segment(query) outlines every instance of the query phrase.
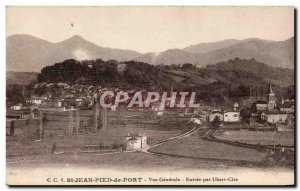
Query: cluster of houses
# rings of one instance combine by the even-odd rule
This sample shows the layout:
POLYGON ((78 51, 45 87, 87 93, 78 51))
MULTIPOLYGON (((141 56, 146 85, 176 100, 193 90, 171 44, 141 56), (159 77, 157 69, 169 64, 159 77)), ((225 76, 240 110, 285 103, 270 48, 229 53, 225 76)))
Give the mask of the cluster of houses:
MULTIPOLYGON (((25 101, 27 103, 8 104, 7 113, 7 118, 19 118, 21 119, 34 118, 35 116, 34 110, 38 108, 39 110, 48 112, 65 111, 74 109, 92 108, 97 98, 104 91, 109 90, 100 86, 81 85, 77 84, 73 85, 69 85, 65 83, 41 83, 35 85, 35 88, 39 88, 43 87, 48 88, 47 94, 40 96, 33 96, 25 101), (55 91, 51 91, 52 88, 55 91)), ((261 120, 271 124, 286 123, 286 120, 294 113, 295 107, 294 100, 284 100, 283 98, 278 102, 276 101, 274 93, 270 85, 266 100, 258 100, 252 103, 252 113, 253 117, 262 119, 261 120)), ((233 123, 241 121, 241 116, 238 103, 235 103, 231 109, 223 110, 214 109, 209 112, 202 108, 197 109, 193 109, 193 113, 199 115, 202 121, 212 122, 217 116, 221 121, 233 123)), ((158 116, 163 116, 166 105, 160 105, 158 100, 157 103, 152 103, 151 110, 156 112, 158 116)), ((179 115, 187 115, 190 108, 184 108, 183 111, 179 111, 179 115)), ((130 90, 129 95, 130 97, 136 91, 130 90)), ((142 91, 142 95, 145 97, 147 93, 142 91)), ((121 91, 115 88, 110 90, 114 91, 121 91)), ((117 109, 112 107, 111 110, 114 111, 117 109)))
MULTIPOLYGON (((262 101, 260 100, 253 102, 251 110, 252 112, 252 118, 257 119, 264 123, 273 124, 284 124, 288 123, 287 120, 291 120, 293 117, 295 106, 294 100, 285 99, 285 101, 281 96, 281 100, 278 102, 276 101, 275 94, 271 86, 269 86, 269 90, 267 95, 267 99, 262 101)), ((223 111, 219 110, 215 110, 211 112, 211 113, 207 115, 207 122, 212 122, 217 116, 221 121, 228 122, 239 122, 241 119, 241 115, 239 109, 238 110, 239 104, 235 103, 232 110, 223 111)))
POLYGON ((216 110, 212 111, 211 114, 207 115, 207 120, 208 122, 212 122, 216 117, 218 117, 220 121, 229 122, 236 122, 240 121, 240 111, 238 109, 239 106, 238 103, 235 103, 232 110, 224 110, 226 111, 216 110))
POLYGON ((65 83, 48 83, 50 84, 45 83, 36 84, 34 88, 45 88, 49 90, 45 94, 40 96, 34 95, 29 98, 23 103, 7 103, 7 110, 6 117, 8 118, 25 119, 37 117, 34 114, 34 110, 37 109, 42 111, 51 112, 58 112, 72 110, 75 108, 90 108, 94 105, 94 97, 98 95, 94 93, 99 91, 100 87, 79 85, 77 84, 73 85, 69 85, 65 83), (53 87, 55 91, 50 91, 53 87), (56 93, 50 93, 54 92, 56 93))
POLYGON ((39 114, 35 108, 34 106, 30 106, 24 105, 20 103, 16 104, 7 104, 6 117, 6 118, 19 119, 25 119, 34 118, 38 116, 39 114))
POLYGON ((294 100, 284 100, 281 96, 281 98, 280 102, 276 102, 275 95, 273 91, 271 85, 269 88, 269 92, 267 96, 267 100, 265 101, 257 101, 253 103, 253 107, 252 108, 254 112, 254 116, 258 116, 261 120, 271 124, 282 124, 286 123, 288 119, 292 117, 295 109, 295 105, 294 100))

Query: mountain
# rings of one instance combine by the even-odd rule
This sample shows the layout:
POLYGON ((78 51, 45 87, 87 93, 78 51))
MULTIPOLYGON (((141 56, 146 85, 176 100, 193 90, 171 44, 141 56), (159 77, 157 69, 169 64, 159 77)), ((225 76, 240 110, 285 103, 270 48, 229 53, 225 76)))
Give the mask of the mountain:
POLYGON ((208 43, 202 43, 194 45, 192 45, 188 47, 181 49, 187 52, 194 53, 205 53, 216 50, 228 47, 229 46, 236 44, 240 42, 239 40, 232 39, 229 39, 225 40, 216 42, 208 43))
POLYGON ((197 54, 189 53, 179 49, 170 49, 160 53, 148 53, 141 56, 133 60, 135 60, 141 62, 143 62, 156 65, 160 64, 164 64, 168 65, 173 64, 179 64, 190 63, 197 64, 198 56, 197 54))
POLYGON ((171 49, 158 53, 151 53, 141 54, 136 51, 107 48, 101 47, 93 43, 88 41, 77 35, 58 43, 53 43, 27 35, 14 35, 7 38, 7 70, 11 71, 34 72, 40 71, 44 66, 51 65, 69 59, 75 59, 79 60, 92 59, 127 61, 133 60, 156 65, 164 63, 165 65, 191 63, 203 68, 208 65, 226 61, 234 58, 249 59, 253 58, 258 61, 274 67, 289 68, 294 69, 294 37, 284 41, 271 41, 254 38, 239 40, 230 39, 222 41, 209 43, 202 43, 194 45, 181 49, 171 49))
POLYGON ((100 58, 104 60, 131 60, 137 57, 141 54, 134 51, 128 50, 114 49, 101 47, 84 39, 80 36, 76 35, 64 41, 57 43, 53 43, 43 40, 37 38, 29 35, 13 35, 7 38, 7 45, 6 49, 7 57, 7 70, 12 71, 22 71, 31 72, 40 71, 44 66, 51 65, 57 62, 61 62, 67 59, 96 59, 100 58))
POLYGON ((21 72, 7 71, 6 74, 6 81, 7 85, 28 85, 32 82, 36 80, 37 80, 38 73, 32 72, 21 72))
POLYGON ((236 44, 220 49, 212 51, 206 54, 201 56, 201 64, 203 65, 214 64, 218 62, 226 61, 230 59, 233 59, 237 57, 243 59, 248 59, 255 58, 257 61, 262 62, 270 66, 276 67, 289 68, 294 68, 294 38, 291 38, 285 41, 267 41, 259 39, 247 39, 236 44))
POLYGON ((254 58, 258 61, 262 62, 270 66, 276 67, 289 68, 294 68, 294 38, 291 38, 285 41, 271 41, 254 38, 249 39, 240 40, 227 40, 218 42, 210 43, 202 43, 188 47, 183 49, 169 50, 159 53, 148 53, 141 56, 134 60, 141 61, 145 61, 151 64, 159 64, 163 63, 168 65, 173 64, 178 64, 191 63, 201 67, 211 64, 213 64, 231 59, 237 58, 246 59, 250 59, 254 58))

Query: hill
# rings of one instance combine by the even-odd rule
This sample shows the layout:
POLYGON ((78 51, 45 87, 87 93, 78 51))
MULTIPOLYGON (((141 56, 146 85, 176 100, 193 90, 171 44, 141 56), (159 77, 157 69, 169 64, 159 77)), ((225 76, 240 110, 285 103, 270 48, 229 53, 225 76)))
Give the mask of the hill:
POLYGON ((185 64, 181 66, 176 65, 166 66, 162 66, 167 74, 177 83, 182 86, 187 86, 200 87, 204 85, 206 88, 210 88, 205 85, 215 84, 221 84, 228 89, 236 87, 241 85, 244 86, 256 86, 268 84, 272 84, 276 86, 284 87, 285 86, 294 85, 294 70, 290 69, 277 68, 268 66, 266 64, 259 62, 254 59, 249 60, 236 58, 226 62, 222 62, 212 65, 207 66, 202 68, 198 68, 193 65, 189 64, 185 64))
POLYGON ((234 99, 250 95, 249 87, 258 86, 265 86, 271 83, 276 92, 281 92, 287 87, 294 86, 294 70, 271 67, 254 59, 249 60, 237 58, 200 68, 188 63, 181 65, 151 65, 143 62, 131 61, 120 62, 116 61, 104 61, 100 59, 94 60, 77 61, 73 59, 66 60, 53 65, 44 67, 38 75, 37 83, 29 83, 36 79, 36 73, 29 73, 7 72, 7 96, 9 100, 16 102, 24 99, 24 89, 21 85, 27 85, 25 95, 32 95, 32 93, 42 95, 46 93, 57 94, 61 93, 61 87, 57 84, 66 83, 73 87, 80 87, 77 91, 87 90, 91 87, 104 88, 114 87, 119 89, 131 91, 133 89, 137 90, 158 91, 169 91, 172 87, 174 91, 190 91, 197 92, 197 94, 203 101, 210 102, 215 99, 220 103, 229 99, 234 99), (20 85, 11 85, 18 83, 20 85))
POLYGON ((151 65, 145 63, 132 61, 127 62, 108 61, 104 61, 100 59, 94 60, 88 60, 80 62, 72 59, 59 63, 57 63, 51 66, 47 66, 43 68, 38 76, 38 82, 55 83, 62 82, 70 84, 75 84, 75 83, 87 85, 94 85, 108 87, 116 87, 125 89, 128 88, 144 88, 149 89, 154 88, 156 89, 165 88, 165 85, 170 81, 163 72, 161 68, 151 65))
POLYGON ((250 86, 268 84, 272 84, 276 86, 286 86, 294 84, 294 70, 271 67, 254 59, 247 60, 236 58, 226 62, 222 62, 202 68, 198 68, 194 65, 190 64, 176 65, 161 65, 155 66, 136 61, 124 62, 96 60, 90 60, 79 62, 75 60, 68 60, 43 68, 38 77, 39 82, 53 83, 57 82, 76 83, 120 87, 154 89, 163 89, 172 86, 179 90, 188 89, 193 89, 198 86, 214 84, 215 83, 224 84, 229 88, 234 88, 240 86, 250 86))
MULTIPOLYGON (((268 83, 277 85, 282 86, 290 85, 294 84, 294 70, 285 68, 271 67, 261 62, 259 62, 254 59, 250 59, 250 60, 235 58, 235 59, 226 61, 228 62, 221 62, 213 65, 209 65, 206 67, 206 71, 213 70, 224 71, 225 74, 228 71, 243 71, 248 72, 262 79, 266 82, 268 83)), ((241 78, 240 80, 246 80, 242 78, 241 78)))

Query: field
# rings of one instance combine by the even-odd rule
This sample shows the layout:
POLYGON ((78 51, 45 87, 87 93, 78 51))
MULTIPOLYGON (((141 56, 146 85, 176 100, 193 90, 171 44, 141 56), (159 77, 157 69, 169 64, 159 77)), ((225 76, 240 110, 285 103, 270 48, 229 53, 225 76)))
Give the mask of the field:
MULTIPOLYGON (((38 121, 36 120, 29 123, 25 121, 20 120, 15 123, 16 129, 14 136, 7 136, 7 161, 8 167, 27 167, 31 168, 50 167, 89 167, 125 169, 134 169, 138 168, 145 169, 205 169, 234 168, 232 167, 254 168, 266 167, 263 164, 270 155, 269 151, 261 149, 255 149, 212 141, 202 137, 207 130, 205 124, 194 132, 184 137, 170 140, 152 148, 148 151, 128 152, 122 153, 117 147, 113 149, 112 145, 120 145, 125 143, 125 138, 128 133, 140 133, 144 134, 151 140, 150 145, 160 141, 186 132, 194 127, 193 123, 188 123, 189 117, 181 117, 177 114, 172 112, 166 112, 164 116, 159 117, 148 111, 136 111, 108 112, 108 124, 106 128, 99 129, 95 132, 91 131, 91 127, 88 122, 94 113, 90 110, 80 111, 78 117, 73 116, 73 123, 77 121, 82 121, 84 127, 80 128, 78 134, 69 131, 70 125, 70 118, 68 112, 55 113, 47 115, 47 121, 44 126, 45 133, 42 141, 36 141, 37 138, 26 132, 33 132, 38 129, 38 121), (109 149, 98 150, 99 145, 109 146, 109 149), (56 145, 56 155, 51 153, 54 142, 56 145)), ((214 134, 219 139, 233 138, 245 136, 244 140, 251 140, 255 137, 259 137, 261 140, 268 135, 273 138, 273 132, 269 131, 261 132, 260 137, 253 132, 242 134, 238 134, 246 131, 226 131, 223 133, 214 134)), ((288 132, 281 132, 276 134, 278 139, 286 136, 280 133, 287 133, 288 132)), ((6 129, 9 135, 9 122, 6 129)))
POLYGON ((226 132, 222 132, 214 134, 214 136, 218 139, 222 140, 226 140, 235 142, 235 141, 243 143, 251 144, 270 145, 276 145, 280 144, 282 146, 294 146, 294 131, 283 132, 271 131, 259 131, 239 130, 232 131, 228 130, 224 131, 226 132))
MULTIPOLYGON (((98 129, 96 133, 89 130, 93 127, 88 126, 88 123, 93 113, 90 109, 79 113, 79 121, 82 121, 84 128, 80 128, 78 135, 69 132, 70 125, 68 112, 55 113, 47 115, 47 121, 44 126, 44 138, 40 141, 34 141, 39 138, 35 135, 38 128, 38 121, 36 120, 27 125, 25 121, 20 120, 15 122, 16 129, 15 132, 15 136, 7 136, 7 156, 10 157, 37 155, 51 153, 53 143, 55 143, 59 152, 80 151, 84 151, 88 145, 105 145, 103 146, 119 145, 125 142, 125 137, 130 133, 141 133, 146 135, 152 143, 180 134, 190 128, 193 128, 188 125, 183 125, 187 119, 183 118, 177 120, 177 125, 166 125, 168 118, 174 118, 173 114, 166 115, 161 118, 158 118, 150 113, 142 111, 122 111, 122 113, 116 112, 108 112, 108 126, 104 129, 98 129), (87 131, 84 130, 86 127, 87 131)), ((7 134, 9 134, 9 123, 7 123, 7 134)), ((76 117, 72 120, 76 123, 76 117)))
POLYGON ((89 168, 108 169, 121 171, 122 170, 150 170, 154 172, 160 170, 166 170, 189 169, 219 169, 228 168, 232 165, 221 163, 223 162, 218 161, 213 161, 199 160, 184 158, 177 158, 168 156, 164 156, 149 154, 138 152, 131 153, 119 153, 102 155, 92 154, 65 155, 50 155, 44 159, 39 161, 37 157, 25 158, 26 162, 8 163, 8 168, 18 168, 22 167, 27 168, 64 168, 68 167, 69 168, 82 167, 89 168))
POLYGON ((150 149, 151 152, 165 154, 170 155, 183 156, 189 158, 194 158, 212 160, 219 160, 224 161, 241 163, 245 162, 252 163, 259 163, 265 159, 269 155, 266 152, 253 149, 235 146, 211 141, 205 139, 201 136, 197 134, 194 134, 185 138, 173 140, 166 143, 160 146, 150 149))

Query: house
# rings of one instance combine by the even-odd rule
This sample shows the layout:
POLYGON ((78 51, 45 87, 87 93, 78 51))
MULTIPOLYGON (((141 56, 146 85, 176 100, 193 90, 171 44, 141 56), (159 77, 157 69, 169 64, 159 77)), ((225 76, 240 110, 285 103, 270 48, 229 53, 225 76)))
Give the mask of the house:
POLYGON ((163 112, 165 110, 165 106, 157 103, 158 104, 153 104, 151 107, 152 110, 160 112, 158 111, 161 111, 163 112))
POLYGON ((83 99, 81 98, 75 98, 76 107, 77 106, 81 106, 83 103, 83 99))
POLYGON ((21 110, 22 106, 22 104, 20 103, 18 104, 17 104, 10 106, 10 109, 15 110, 21 110))
POLYGON ((295 107, 295 106, 294 102, 286 101, 284 101, 283 98, 281 104, 279 104, 279 110, 287 113, 294 113, 295 107))
POLYGON ((201 125, 202 124, 200 119, 198 118, 190 118, 190 122, 192 122, 196 124, 201 125))
POLYGON ((42 99, 38 97, 32 97, 31 99, 27 100, 26 99, 26 103, 30 103, 36 105, 41 105, 43 100, 44 99, 42 99))
POLYGON ((139 149, 147 147, 147 136, 139 134, 135 134, 137 133, 133 134, 128 134, 128 136, 126 138, 126 150, 132 150, 139 149))
POLYGON ((276 123, 283 124, 285 123, 287 119, 289 114, 285 112, 276 110, 268 110, 270 111, 265 111, 261 113, 261 116, 260 114, 261 119, 269 123, 274 124, 276 123))
POLYGON ((162 111, 158 111, 157 114, 157 116, 163 116, 164 112, 162 111))
POLYGON ((240 112, 236 110, 231 110, 233 111, 225 111, 224 114, 224 122, 236 122, 240 121, 240 112))
POLYGON ((117 106, 115 105, 113 105, 110 107, 111 111, 117 111, 117 106))
POLYGON ((208 121, 211 122, 217 117, 219 117, 220 121, 223 121, 224 119, 223 113, 219 111, 213 111, 212 113, 208 115, 208 121))
POLYGON ((268 105, 267 101, 257 101, 253 103, 252 106, 253 111, 257 112, 258 110, 258 112, 261 111, 266 111, 268 107, 268 105))
POLYGON ((140 143, 138 139, 134 137, 130 137, 132 138, 126 140, 126 150, 131 150, 140 149, 141 147, 140 148, 140 143))
POLYGON ((41 107, 62 107, 63 106, 63 102, 65 101, 58 99, 54 99, 50 101, 43 101, 41 107))

